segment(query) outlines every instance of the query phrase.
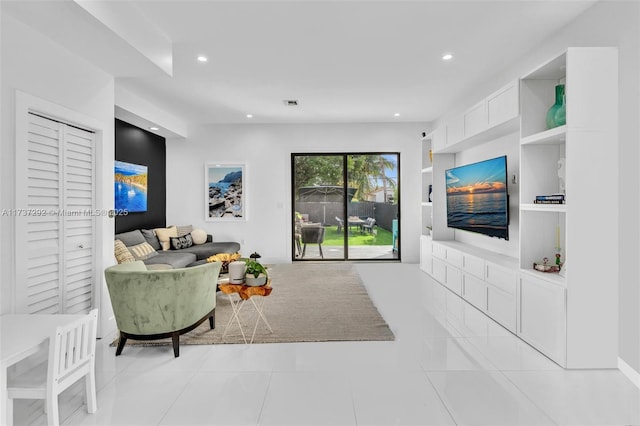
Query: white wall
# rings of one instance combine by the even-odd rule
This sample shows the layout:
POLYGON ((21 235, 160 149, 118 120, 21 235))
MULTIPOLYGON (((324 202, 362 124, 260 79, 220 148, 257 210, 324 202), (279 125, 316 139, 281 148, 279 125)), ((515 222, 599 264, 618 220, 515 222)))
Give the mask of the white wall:
MULTIPOLYGON (((103 140, 97 148, 97 155, 103 160, 97 167, 97 208, 108 208, 113 207, 113 188, 112 179, 114 155, 113 131, 114 125, 114 78, 62 48, 4 12, 1 16, 1 98, 0 129, 1 143, 0 148, 2 172, 0 201, 3 209, 20 208, 25 206, 14 206, 15 174, 14 160, 15 156, 15 94, 17 90, 67 108, 100 123, 103 140)), ((2 216, 0 226, 2 237, 0 241, 0 314, 14 312, 12 289, 14 282, 14 233, 12 217, 2 216)), ((100 272, 108 265, 113 263, 113 220, 105 217, 97 217, 97 253, 96 266, 100 272)), ((98 291, 105 284, 101 282, 98 291)))
MULTIPOLYGON (((640 185, 640 119, 640 3, 621 1, 600 1, 560 32, 552 36, 533 51, 523 52, 523 56, 483 85, 478 86, 475 91, 459 101, 446 115, 463 110, 510 81, 526 73, 560 53, 568 47, 593 46, 618 46, 619 53, 619 176, 597 176, 597 168, 594 169, 595 178, 611 179, 611 186, 619 191, 619 229, 608 229, 605 223, 594 224, 593 250, 607 250, 598 246, 598 232, 619 232, 619 265, 619 357, 637 372, 640 372, 640 223, 640 195, 638 189, 640 185)), ((607 148, 608 141, 603 141, 603 149, 607 148)))
POLYGON ((291 261, 291 153, 324 152, 400 152, 401 182, 401 252, 404 263, 417 263, 419 255, 420 215, 420 173, 421 163, 420 138, 427 125, 417 124, 366 124, 272 125, 216 125, 189 129, 189 138, 185 140, 167 140, 167 224, 191 224, 205 229, 219 241, 243 241, 242 254, 258 251, 267 262, 286 263, 291 261), (204 165, 208 162, 235 164, 246 164, 246 173, 247 221, 236 223, 214 223, 204 221, 204 165))

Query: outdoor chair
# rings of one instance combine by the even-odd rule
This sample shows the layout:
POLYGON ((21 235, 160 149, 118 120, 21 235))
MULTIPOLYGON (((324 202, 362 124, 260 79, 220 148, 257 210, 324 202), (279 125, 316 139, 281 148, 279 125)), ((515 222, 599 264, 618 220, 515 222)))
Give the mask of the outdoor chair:
POLYGON ((48 360, 22 374, 8 378, 7 396, 8 394, 7 407, 9 413, 13 413, 13 399, 44 399, 48 425, 59 425, 59 416, 58 395, 82 378, 85 378, 85 401, 88 413, 95 413, 97 408, 95 369, 95 356, 98 309, 94 309, 85 317, 65 326, 57 327, 54 335, 50 337, 48 360))
POLYGON ((322 250, 322 244, 324 240, 324 234, 326 229, 321 226, 303 226, 301 230, 302 232, 302 239, 303 247, 301 259, 305 257, 307 244, 318 244, 319 251, 322 258, 324 258, 322 250))
POLYGON ((361 229, 369 233, 372 233, 374 228, 376 224, 376 220, 372 218, 367 218, 364 224, 361 225, 361 229))
POLYGON ((342 232, 344 225, 344 224, 343 220, 336 216, 335 218, 338 223, 337 231, 338 233, 342 232))

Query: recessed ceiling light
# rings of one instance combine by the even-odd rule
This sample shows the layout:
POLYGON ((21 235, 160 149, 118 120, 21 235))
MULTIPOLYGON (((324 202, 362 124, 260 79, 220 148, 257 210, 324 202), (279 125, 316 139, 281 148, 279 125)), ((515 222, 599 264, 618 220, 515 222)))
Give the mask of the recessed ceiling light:
POLYGON ((155 131, 159 130, 159 128, 154 126, 150 127, 149 126, 149 130, 155 131))
POLYGON ((207 62, 208 58, 207 57, 203 55, 199 55, 197 58, 198 61, 201 62, 207 62))
POLYGON ((400 115, 400 113, 394 113, 394 117, 399 117, 400 115))
POLYGON ((253 118, 253 115, 251 114, 247 114, 246 117, 249 118, 253 118))
POLYGON ((441 60, 448 61, 452 59, 453 59, 453 54, 449 53, 444 53, 441 60))
POLYGON ((283 100, 283 103, 287 106, 298 106, 298 100, 294 100, 292 99, 290 100, 283 100))

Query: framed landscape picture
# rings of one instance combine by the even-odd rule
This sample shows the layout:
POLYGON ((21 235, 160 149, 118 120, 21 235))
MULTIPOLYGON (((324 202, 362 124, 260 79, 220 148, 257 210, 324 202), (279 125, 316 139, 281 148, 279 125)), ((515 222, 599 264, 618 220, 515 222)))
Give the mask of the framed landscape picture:
POLYGON ((147 212, 147 181, 148 173, 147 166, 119 161, 115 161, 114 178, 115 207, 116 211, 139 212, 147 212))
POLYGON ((244 165, 224 165, 211 163, 205 165, 205 220, 210 221, 241 221, 246 220, 246 194, 244 190, 246 177, 244 165))

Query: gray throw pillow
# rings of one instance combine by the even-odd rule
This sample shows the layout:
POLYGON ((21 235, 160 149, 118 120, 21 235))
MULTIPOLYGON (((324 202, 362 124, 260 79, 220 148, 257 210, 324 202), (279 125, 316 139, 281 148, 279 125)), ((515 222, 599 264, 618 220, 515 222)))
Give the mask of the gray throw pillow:
POLYGON ((142 229, 141 232, 143 236, 147 243, 148 243, 156 250, 162 250, 161 244, 160 243, 153 229, 142 229))
POLYGON ((121 240, 124 244, 124 245, 128 247, 138 245, 142 243, 146 242, 144 237, 140 230, 134 230, 128 232, 117 234, 115 235, 115 239, 121 240))

